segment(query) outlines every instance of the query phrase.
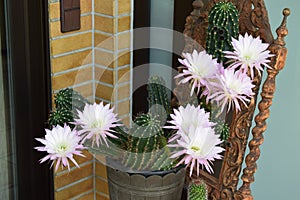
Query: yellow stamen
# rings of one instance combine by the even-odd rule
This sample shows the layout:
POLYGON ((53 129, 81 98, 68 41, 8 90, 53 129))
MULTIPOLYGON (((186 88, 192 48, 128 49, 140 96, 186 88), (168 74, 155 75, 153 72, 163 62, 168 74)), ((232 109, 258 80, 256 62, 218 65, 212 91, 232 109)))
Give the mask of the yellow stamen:
POLYGON ((192 146, 191 149, 197 152, 200 151, 200 148, 196 146, 192 146))

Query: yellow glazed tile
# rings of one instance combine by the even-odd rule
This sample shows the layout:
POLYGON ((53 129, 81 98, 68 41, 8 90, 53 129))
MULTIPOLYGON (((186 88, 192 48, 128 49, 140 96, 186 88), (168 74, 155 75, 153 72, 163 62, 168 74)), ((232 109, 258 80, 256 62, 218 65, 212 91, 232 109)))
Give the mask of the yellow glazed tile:
POLYGON ((121 14, 130 14, 131 10, 131 0, 118 0, 118 12, 119 16, 121 14))
POLYGON ((65 189, 58 192, 55 192, 55 200, 65 200, 73 198, 88 191, 93 190, 93 179, 92 177, 84 181, 78 183, 65 189))
POLYGON ((131 52, 129 51, 124 51, 121 53, 119 53, 118 58, 118 66, 120 66, 129 65, 130 63, 131 56, 131 52))
POLYGON ((108 183, 105 181, 101 179, 96 177, 96 190, 105 194, 109 194, 109 192, 108 183))
POLYGON ((113 18, 108 17, 100 16, 95 15, 95 30, 97 30, 109 33, 115 33, 115 19, 113 18))
POLYGON ((92 80, 92 67, 88 67, 86 68, 85 68, 77 70, 63 74, 52 77, 52 89, 55 90, 60 90, 58 89, 69 87, 73 85, 82 83, 87 81, 92 80))
POLYGON ((130 80, 130 75, 131 77, 130 72, 130 67, 125 67, 127 68, 123 68, 119 70, 118 71, 118 83, 129 82, 130 80))
MULTIPOLYGON (((85 157, 83 157, 75 155, 74 158, 78 164, 79 165, 90 161, 94 158, 93 157, 87 150, 84 150, 83 153, 84 156, 85 154, 85 157)), ((61 171, 68 172, 68 169, 67 168, 61 169, 63 168, 59 167, 56 173, 63 172, 61 171)), ((75 166, 71 161, 70 164, 70 168, 74 167, 75 166)), ((56 164, 52 165, 55 166, 55 165, 56 164)))
POLYGON ((91 64, 92 64, 92 48, 91 50, 81 51, 83 52, 78 52, 67 55, 54 58, 53 57, 51 61, 52 69, 52 73, 62 72, 63 71, 67 70, 84 65, 91 64))
POLYGON ((98 193, 96 193, 96 200, 109 200, 109 198, 108 197, 98 193))
POLYGON ((113 89, 114 88, 110 87, 104 85, 98 84, 96 86, 96 97, 104 99, 108 101, 111 101, 113 98, 113 89))
POLYGON ((115 0, 94 0, 95 12, 97 13, 104 14, 112 16, 115 16, 115 8, 116 8, 115 4, 115 0))
POLYGON ((129 116, 127 116, 122 118, 121 119, 122 123, 127 126, 129 127, 130 126, 130 122, 131 120, 129 116))
POLYGON ((95 69, 95 81, 98 81, 103 82, 109 84, 111 84, 111 86, 114 82, 114 74, 112 70, 104 69, 97 67, 95 69))
POLYGON ((93 191, 85 195, 75 199, 78 200, 94 200, 94 192, 93 191))
POLYGON ((118 32, 122 32, 128 30, 130 30, 131 23, 130 18, 131 20, 130 16, 126 16, 124 17, 118 18, 118 32))
POLYGON ((51 42, 51 51, 52 55, 55 55, 64 53, 80 49, 90 47, 92 46, 92 33, 90 32, 82 34, 81 34, 64 38, 53 40, 51 42))
POLYGON ((58 176, 55 176, 54 185, 55 188, 57 189, 67 185, 70 184, 74 183, 74 182, 79 180, 93 175, 93 163, 91 163, 89 164, 76 169, 69 172, 67 172, 58 176))
POLYGON ((118 47, 119 51, 121 49, 130 48, 131 42, 131 36, 130 32, 126 32, 128 33, 125 33, 118 35, 118 47))
POLYGON ((104 51, 96 49, 95 52, 95 64, 101 65, 101 66, 114 68, 115 66, 115 57, 113 53, 111 53, 104 51))
POLYGON ((107 49, 113 51, 115 51, 115 38, 117 37, 113 36, 110 36, 99 33, 95 33, 94 36, 94 43, 95 47, 100 48, 107 49))
POLYGON ((99 162, 96 162, 95 175, 98 176, 103 177, 101 178, 107 179, 107 170, 105 165, 99 162))
POLYGON ((118 100, 120 100, 125 99, 130 97, 130 85, 128 84, 125 85, 120 87, 118 87, 118 100))
POLYGON ((124 101, 118 104, 118 115, 121 115, 130 114, 130 101, 128 100, 129 101, 124 101))
POLYGON ((49 4, 49 18, 52 19, 56 18, 60 18, 60 6, 59 2, 57 2, 49 4))
POLYGON ((81 25, 80 30, 74 31, 63 33, 61 31, 61 25, 60 21, 50 22, 50 37, 52 38, 60 36, 72 34, 84 31, 91 30, 92 30, 92 15, 87 15, 89 16, 85 16, 81 17, 81 25))
POLYGON ((75 91, 79 92, 82 96, 87 98, 88 97, 94 96, 93 95, 93 83, 87 83, 89 84, 85 84, 74 88, 75 91))

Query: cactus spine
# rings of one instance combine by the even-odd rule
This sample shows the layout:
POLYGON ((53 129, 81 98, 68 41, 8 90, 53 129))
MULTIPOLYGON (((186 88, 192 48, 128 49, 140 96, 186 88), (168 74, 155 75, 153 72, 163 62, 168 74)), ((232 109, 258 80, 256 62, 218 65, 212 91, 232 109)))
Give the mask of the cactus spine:
POLYGON ((238 15, 238 11, 234 5, 230 2, 220 2, 215 4, 209 12, 207 33, 206 46, 207 53, 213 55, 213 57, 218 59, 218 62, 224 62, 225 60, 223 53, 223 51, 232 51, 233 48, 231 44, 232 37, 237 39, 239 32, 238 15))

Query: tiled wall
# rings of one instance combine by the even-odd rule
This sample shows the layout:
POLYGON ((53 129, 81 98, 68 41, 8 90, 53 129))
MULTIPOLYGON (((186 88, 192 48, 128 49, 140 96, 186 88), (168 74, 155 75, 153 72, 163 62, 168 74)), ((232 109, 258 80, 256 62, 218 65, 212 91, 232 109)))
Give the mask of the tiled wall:
POLYGON ((130 54, 131 42, 131 0, 94 0, 95 9, 94 20, 94 36, 95 58, 94 62, 95 66, 95 98, 99 101, 112 102, 114 105, 116 110, 125 123, 128 123, 130 108, 130 103, 129 99, 130 95, 130 78, 131 80, 130 70, 131 52, 130 54))
MULTIPOLYGON (((132 0, 81 0, 81 29, 73 32, 61 33, 60 28, 60 15, 59 0, 48 0, 49 4, 49 16, 50 38, 52 77, 52 88, 54 93, 63 88, 69 87, 73 88, 92 101, 104 101, 113 105, 125 124, 129 124, 129 119, 131 108, 130 100, 131 80, 131 33, 132 25, 131 21, 132 5, 132 0)), ((70 173, 66 170, 60 170, 54 174, 54 178, 55 200, 75 199, 86 200, 109 200, 106 171, 106 167, 100 162, 87 152, 85 152, 86 158, 77 157, 80 168, 78 169, 72 165, 70 173)))

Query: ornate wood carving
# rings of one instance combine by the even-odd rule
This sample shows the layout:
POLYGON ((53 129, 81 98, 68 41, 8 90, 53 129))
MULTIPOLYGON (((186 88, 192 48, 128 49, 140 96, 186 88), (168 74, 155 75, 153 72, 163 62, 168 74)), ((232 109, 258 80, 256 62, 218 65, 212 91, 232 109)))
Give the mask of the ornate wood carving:
MULTIPOLYGON (((222 199, 230 200, 233 199, 253 199, 251 194, 250 185, 254 180, 253 176, 256 169, 256 161, 258 160, 260 153, 259 147, 263 141, 262 133, 266 130, 266 124, 265 120, 269 117, 269 108, 272 104, 272 100, 275 90, 275 77, 284 66, 287 53, 285 46, 284 38, 287 34, 286 23, 286 19, 289 14, 289 10, 285 8, 283 22, 277 30, 278 38, 274 41, 269 22, 267 10, 263 0, 227 0, 232 2, 238 9, 240 13, 239 23, 240 33, 244 34, 246 32, 255 36, 260 36, 263 41, 271 44, 269 50, 276 55, 272 58, 271 65, 272 69, 267 70, 268 74, 261 93, 262 99, 258 105, 259 113, 255 118, 256 125, 252 132, 254 137, 249 143, 250 152, 245 159, 246 167, 243 171, 242 179, 243 183, 242 187, 238 191, 237 187, 242 166, 244 159, 255 108, 257 104, 257 95, 262 81, 260 76, 256 74, 254 81, 255 86, 254 90, 255 94, 247 108, 243 106, 241 111, 233 115, 231 126, 231 135, 229 141, 230 145, 226 150, 219 178, 213 177, 205 172, 201 172, 202 177, 209 186, 209 199, 217 200, 222 199)), ((193 49, 201 50, 205 45, 206 31, 208 24, 208 11, 215 3, 222 0, 194 0, 193 5, 194 9, 187 18, 184 33, 186 41, 184 52, 192 52, 193 49)))
POLYGON ((249 142, 249 146, 250 152, 246 158, 246 167, 243 171, 242 180, 243 184, 239 190, 239 192, 243 195, 244 199, 253 199, 251 192, 250 185, 254 180, 254 174, 256 170, 256 162, 260 155, 260 150, 259 146, 263 143, 263 132, 267 129, 266 121, 270 114, 270 108, 274 95, 276 86, 275 83, 276 76, 278 75, 279 71, 283 69, 284 67, 287 54, 287 50, 285 46, 284 38, 288 33, 286 26, 287 21, 287 17, 290 13, 289 9, 284 9, 283 13, 284 17, 283 21, 279 28, 276 31, 278 36, 276 40, 271 44, 269 48, 272 53, 276 55, 272 60, 272 69, 267 69, 268 74, 266 79, 263 85, 261 96, 262 98, 258 105, 259 111, 258 115, 255 118, 255 122, 256 124, 252 131, 253 139, 249 142))

